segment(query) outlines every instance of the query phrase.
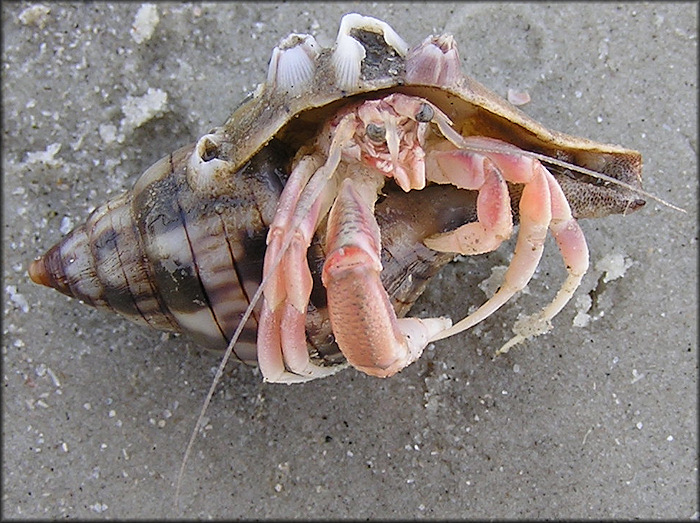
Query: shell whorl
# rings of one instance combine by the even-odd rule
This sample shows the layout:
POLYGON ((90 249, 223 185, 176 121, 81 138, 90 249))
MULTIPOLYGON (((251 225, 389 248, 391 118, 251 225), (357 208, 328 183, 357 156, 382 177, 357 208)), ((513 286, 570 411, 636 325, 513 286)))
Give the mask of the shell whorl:
MULTIPOLYGON (((98 308, 114 311, 137 323, 161 330, 190 333, 198 342, 215 349, 224 348, 260 282, 266 232, 282 188, 282 165, 287 157, 269 147, 231 178, 233 186, 224 194, 213 195, 205 191, 193 189, 187 181, 193 145, 177 151, 156 163, 141 176, 132 190, 96 208, 85 223, 72 231, 42 257, 32 263, 29 272, 33 280, 98 308)), ((255 361, 255 334, 258 324, 253 316, 244 330, 243 345, 253 345, 238 355, 246 361, 255 361)))

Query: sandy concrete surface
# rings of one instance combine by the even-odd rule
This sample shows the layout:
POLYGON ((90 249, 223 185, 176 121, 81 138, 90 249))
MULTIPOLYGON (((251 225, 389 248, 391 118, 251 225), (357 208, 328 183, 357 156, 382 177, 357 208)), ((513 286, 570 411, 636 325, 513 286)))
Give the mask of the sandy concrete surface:
MULTIPOLYGON (((262 3, 157 5, 158 23, 136 20, 139 4, 2 4, 3 70, 3 518, 299 517, 312 518, 697 518, 697 4, 536 4, 262 3), (264 78, 271 49, 288 32, 310 32, 325 46, 333 43, 341 15, 353 11, 385 19, 412 45, 431 33, 454 33, 465 71, 503 96, 509 88, 529 91, 532 101, 522 109, 552 128, 643 151, 646 190, 688 210, 686 215, 652 201, 634 215, 582 221, 593 263, 576 298, 555 321, 555 330, 492 362, 491 355, 511 334, 513 320, 547 303, 566 275, 553 241, 528 291, 471 331, 435 344, 418 362, 389 380, 372 379, 351 370, 299 387, 263 384, 255 371, 231 365, 216 393, 185 474, 180 506, 174 504, 175 484, 183 452, 219 359, 181 338, 161 336, 32 284, 26 276, 27 264, 102 201, 128 188, 151 163, 224 121, 233 107, 264 78), (605 262, 618 258, 627 268, 622 277, 605 280, 605 262), (141 121, 128 111, 141 102, 154 109, 141 121)), ((512 243, 494 253, 449 264, 414 308, 413 315, 449 315, 455 319, 486 298, 478 284, 509 261, 512 243)))

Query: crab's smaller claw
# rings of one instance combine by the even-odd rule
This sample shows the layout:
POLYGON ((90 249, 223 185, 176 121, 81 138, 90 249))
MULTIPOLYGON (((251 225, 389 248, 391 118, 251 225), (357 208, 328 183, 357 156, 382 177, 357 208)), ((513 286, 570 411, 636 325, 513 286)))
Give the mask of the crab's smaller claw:
POLYGON ((327 258, 323 268, 322 281, 327 290, 329 315, 337 343, 350 364, 367 374, 378 377, 389 377, 419 358, 431 337, 452 325, 449 318, 431 318, 425 319, 411 318, 397 319, 379 276, 382 269, 380 258, 380 232, 369 205, 355 188, 353 179, 344 179, 328 220, 327 258))

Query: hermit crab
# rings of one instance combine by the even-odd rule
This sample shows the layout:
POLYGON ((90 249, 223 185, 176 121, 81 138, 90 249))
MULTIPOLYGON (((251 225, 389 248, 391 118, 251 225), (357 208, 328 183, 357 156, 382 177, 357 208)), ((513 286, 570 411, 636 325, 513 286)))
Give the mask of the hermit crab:
POLYGON ((266 80, 222 125, 156 163, 140 177, 131 191, 97 208, 86 221, 30 266, 29 275, 34 280, 97 307, 113 310, 142 325, 191 334, 212 348, 228 348, 238 360, 259 365, 265 381, 300 382, 329 375, 348 364, 378 378, 391 376, 417 359, 428 343, 464 331, 491 314, 528 283, 540 260, 546 235, 552 231, 569 274, 553 301, 524 323, 517 336, 501 349, 548 330, 550 321, 571 298, 588 267, 588 249, 577 219, 629 213, 644 205, 639 152, 550 131, 463 73, 453 36, 431 36, 411 49, 386 22, 354 13, 343 16, 335 46, 323 49, 310 34, 290 34, 273 50, 266 80), (500 289, 476 311, 453 325, 449 318, 403 318, 430 278, 456 254, 473 255, 492 251, 512 235, 515 225, 520 225, 515 252, 500 289))

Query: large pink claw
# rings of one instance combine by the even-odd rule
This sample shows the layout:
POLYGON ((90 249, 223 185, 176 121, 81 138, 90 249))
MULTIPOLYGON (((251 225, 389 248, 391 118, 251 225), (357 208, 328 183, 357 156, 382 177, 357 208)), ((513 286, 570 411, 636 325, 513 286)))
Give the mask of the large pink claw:
POLYGON ((448 318, 432 318, 426 319, 410 318, 398 319, 379 277, 381 270, 379 229, 368 205, 357 192, 351 179, 345 179, 329 216, 327 246, 328 252, 322 275, 323 283, 327 290, 329 313, 336 341, 350 364, 367 374, 378 377, 389 377, 419 358, 431 337, 452 325, 448 318))

